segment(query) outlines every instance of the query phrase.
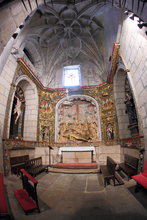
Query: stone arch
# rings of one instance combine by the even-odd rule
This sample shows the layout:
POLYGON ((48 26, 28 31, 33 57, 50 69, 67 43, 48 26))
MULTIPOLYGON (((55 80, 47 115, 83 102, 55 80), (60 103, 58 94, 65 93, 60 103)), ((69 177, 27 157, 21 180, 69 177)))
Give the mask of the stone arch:
POLYGON ((55 110, 55 141, 58 142, 59 137, 58 133, 59 135, 59 118, 58 111, 59 107, 63 104, 67 105, 75 100, 82 100, 82 101, 84 100, 91 103, 95 106, 96 111, 97 125, 97 135, 99 142, 101 139, 101 130, 100 115, 100 111, 98 102, 93 98, 89 96, 85 95, 70 95, 72 96, 65 97, 59 101, 56 105, 55 110))
POLYGON ((41 73, 44 72, 44 66, 42 61, 41 52, 40 48, 37 49, 38 45, 37 41, 30 39, 32 38, 27 37, 27 38, 20 46, 21 50, 23 54, 23 59, 27 61, 26 62, 30 64, 31 61, 31 67, 32 69, 40 80, 41 73), (27 56, 24 51, 24 49, 26 49, 30 55, 32 59, 30 60, 27 56), (36 58, 37 56, 37 60, 36 58))
POLYGON ((128 117, 125 112, 125 102, 124 104, 125 96, 125 80, 127 76, 127 72, 124 70, 126 69, 124 65, 122 64, 121 63, 118 67, 113 81, 114 85, 114 95, 116 107, 117 116, 118 120, 118 124, 119 128, 118 127, 119 133, 119 137, 120 139, 129 137, 131 136, 130 132, 128 128, 129 121, 128 117))
MULTIPOLYGON (((113 83, 114 87, 114 95, 115 99, 117 116, 118 120, 119 130, 119 135, 120 139, 125 138, 131 137, 133 135, 132 133, 132 129, 130 128, 128 130, 128 125, 130 126, 130 121, 128 115, 127 113, 126 115, 126 106, 124 102, 126 98, 125 96, 126 90, 125 92, 126 80, 127 79, 135 105, 135 109, 137 109, 136 104, 136 99, 133 88, 132 89, 132 84, 131 80, 123 63, 120 63, 117 68, 113 83)), ((136 118, 136 124, 138 127, 138 121, 136 118)), ((139 117, 137 113, 137 118, 139 117)), ((135 134, 138 135, 138 132, 135 134)))
MULTIPOLYGON (((15 83, 15 86, 19 86, 23 90, 25 98, 25 107, 24 124, 23 139, 25 140, 36 141, 37 139, 37 133, 38 107, 38 95, 36 85, 26 76, 22 76, 18 78, 15 83)), ((10 118, 12 110, 12 106, 15 93, 15 91, 14 91, 12 96, 11 109, 10 107, 9 120, 8 135, 9 137, 10 123, 10 118)))

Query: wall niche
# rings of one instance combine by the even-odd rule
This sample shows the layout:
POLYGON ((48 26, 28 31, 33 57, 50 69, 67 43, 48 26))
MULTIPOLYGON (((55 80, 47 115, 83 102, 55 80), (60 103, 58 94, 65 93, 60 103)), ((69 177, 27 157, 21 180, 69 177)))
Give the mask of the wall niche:
POLYGON ((56 142, 60 143, 75 142, 73 143, 90 142, 96 142, 101 140, 101 135, 100 118, 98 102, 96 102, 96 100, 89 96, 83 95, 72 95, 62 99, 57 103, 55 113, 56 114, 55 118, 56 122, 55 137, 56 142))

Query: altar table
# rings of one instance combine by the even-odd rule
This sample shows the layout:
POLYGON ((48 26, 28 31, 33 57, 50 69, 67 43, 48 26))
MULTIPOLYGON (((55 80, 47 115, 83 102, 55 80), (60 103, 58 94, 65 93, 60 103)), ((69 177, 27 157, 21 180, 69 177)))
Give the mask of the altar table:
POLYGON ((94 146, 82 146, 80 147, 60 147, 59 150, 58 154, 61 155, 61 163, 63 161, 63 157, 62 152, 91 152, 91 162, 93 162, 93 155, 96 154, 94 146))

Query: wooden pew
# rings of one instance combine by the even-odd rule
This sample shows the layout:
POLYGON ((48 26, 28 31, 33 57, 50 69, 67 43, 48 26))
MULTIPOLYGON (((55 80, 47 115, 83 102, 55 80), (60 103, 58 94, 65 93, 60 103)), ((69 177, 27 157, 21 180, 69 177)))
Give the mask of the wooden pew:
POLYGON ((26 162, 26 166, 25 166, 28 173, 34 177, 38 174, 42 172, 43 171, 49 172, 48 171, 48 165, 43 165, 42 162, 42 157, 38 157, 36 158, 31 159, 27 161, 26 162))
POLYGON ((4 177, 2 173, 0 173, 0 219, 9 219, 9 220, 13 219, 9 212, 9 210, 7 198, 5 191, 4 182, 4 177))
POLYGON ((120 163, 119 166, 119 170, 122 170, 128 177, 128 181, 133 175, 137 174, 138 169, 138 165, 139 159, 130 155, 126 154, 124 156, 124 163, 120 163))
POLYGON ((24 155, 22 156, 10 157, 11 173, 19 175, 20 169, 24 168, 25 170, 25 164, 28 159, 29 161, 29 155, 24 155))
POLYGON ((14 190, 14 194, 20 205, 23 209, 25 213, 26 214, 27 214, 32 211, 36 209, 40 212, 38 201, 37 191, 37 187, 38 181, 35 179, 23 169, 21 169, 21 177, 22 181, 23 189, 18 189, 14 190))
POLYGON ((117 164, 116 163, 111 157, 107 157, 107 164, 105 165, 100 166, 100 171, 103 175, 104 179, 104 184, 105 188, 106 186, 109 182, 110 180, 114 180, 113 181, 115 187, 115 178, 116 180, 115 173, 115 169, 117 164))

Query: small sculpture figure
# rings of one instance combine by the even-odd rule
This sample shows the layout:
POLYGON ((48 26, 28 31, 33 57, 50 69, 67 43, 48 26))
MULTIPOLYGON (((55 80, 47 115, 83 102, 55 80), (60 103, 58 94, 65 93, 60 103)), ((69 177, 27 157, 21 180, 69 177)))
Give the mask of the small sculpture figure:
POLYGON ((89 131, 90 139, 93 141, 97 141, 98 140, 97 127, 97 126, 96 122, 90 122, 89 125, 89 131))
POLYGON ((126 93, 126 97, 124 102, 126 106, 126 110, 125 113, 128 114, 130 124, 137 122, 137 118, 136 113, 134 101, 132 96, 128 93, 126 93))
POLYGON ((42 141, 49 141, 47 140, 51 141, 50 140, 49 127, 45 126, 42 126, 42 132, 41 130, 42 137, 42 141))
POLYGON ((108 124, 107 131, 107 139, 109 140, 113 140, 114 138, 114 133, 113 128, 111 124, 108 124))
POLYGON ((22 103, 18 97, 16 96, 15 96, 17 100, 14 110, 14 114, 17 114, 16 118, 14 123, 16 124, 21 114, 21 107, 22 103))

